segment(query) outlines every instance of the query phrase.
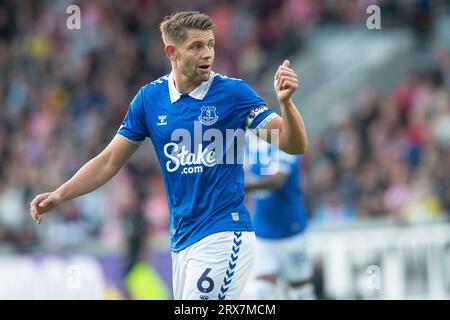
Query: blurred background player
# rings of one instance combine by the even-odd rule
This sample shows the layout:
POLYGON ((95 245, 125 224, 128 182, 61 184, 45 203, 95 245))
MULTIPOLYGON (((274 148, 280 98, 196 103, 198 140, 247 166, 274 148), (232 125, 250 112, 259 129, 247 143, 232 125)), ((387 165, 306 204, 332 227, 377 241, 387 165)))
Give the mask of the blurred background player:
POLYGON ((315 291, 312 281, 313 267, 308 257, 305 233, 307 226, 307 213, 303 202, 301 190, 301 156, 288 154, 275 147, 257 139, 255 135, 250 132, 249 137, 245 187, 246 193, 251 193, 256 239, 256 258, 253 270, 253 278, 246 293, 249 298, 261 300, 274 299, 295 299, 300 300, 315 299, 315 291))

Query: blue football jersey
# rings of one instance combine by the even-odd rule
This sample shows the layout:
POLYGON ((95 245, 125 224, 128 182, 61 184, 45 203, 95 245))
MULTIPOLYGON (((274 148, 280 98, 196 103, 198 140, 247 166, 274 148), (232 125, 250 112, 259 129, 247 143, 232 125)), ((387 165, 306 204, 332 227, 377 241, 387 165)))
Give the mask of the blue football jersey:
POLYGON ((247 128, 258 130, 262 128, 271 120, 277 116, 273 111, 267 108, 265 103, 244 81, 211 72, 209 80, 201 83, 196 89, 189 93, 179 93, 175 87, 172 73, 142 87, 131 103, 118 133, 135 143, 141 143, 147 136, 151 139, 161 167, 170 215, 169 227, 171 239, 171 251, 177 252, 211 234, 224 231, 253 231, 253 225, 248 211, 245 206, 243 160, 245 144, 242 134, 247 128))
POLYGON ((284 173, 287 177, 282 187, 277 190, 261 190, 255 191, 252 195, 252 201, 254 209, 253 222, 254 220, 255 232, 257 237, 272 239, 278 239, 288 237, 305 231, 307 224, 307 216, 301 193, 301 173, 300 166, 301 156, 295 155, 290 155, 282 151, 278 148, 260 140, 256 143, 248 143, 248 153, 246 159, 250 159, 248 166, 249 172, 246 174, 251 174, 253 179, 265 179, 270 174, 274 174, 278 172, 284 173))

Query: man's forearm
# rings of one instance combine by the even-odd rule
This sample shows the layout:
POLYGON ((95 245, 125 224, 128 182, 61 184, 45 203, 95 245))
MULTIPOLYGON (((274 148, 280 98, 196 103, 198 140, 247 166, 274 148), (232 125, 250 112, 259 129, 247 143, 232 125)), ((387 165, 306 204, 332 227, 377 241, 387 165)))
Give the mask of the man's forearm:
POLYGON ((244 188, 245 192, 250 192, 258 190, 276 190, 280 189, 283 185, 286 179, 286 175, 285 175, 281 173, 279 173, 269 176, 268 176, 264 179, 254 179, 250 177, 246 178, 244 188))
POLYGON ((307 148, 308 142, 304 122, 301 115, 291 99, 287 101, 280 104, 281 108, 282 120, 283 124, 283 128, 280 133, 280 141, 279 145, 282 150, 288 153, 293 154, 304 154, 307 148))
POLYGON ((107 154, 100 154, 88 162, 69 180, 62 185, 57 190, 53 191, 58 194, 62 202, 67 201, 90 192, 100 187, 114 176, 120 168, 121 166, 113 165, 109 159, 107 154))
POLYGON ((133 153, 138 148, 138 144, 128 140, 126 137, 116 134, 110 144, 97 156, 88 162, 69 180, 52 192, 46 192, 38 195, 30 202, 30 213, 35 222, 40 224, 43 214, 55 209, 62 203, 90 192, 101 186, 114 176, 130 157, 133 153))

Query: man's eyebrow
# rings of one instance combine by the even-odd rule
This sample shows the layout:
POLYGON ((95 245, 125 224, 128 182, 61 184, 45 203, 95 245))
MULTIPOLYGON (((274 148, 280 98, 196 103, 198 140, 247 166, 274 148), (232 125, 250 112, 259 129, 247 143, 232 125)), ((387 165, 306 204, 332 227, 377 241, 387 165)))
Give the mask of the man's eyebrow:
POLYGON ((205 40, 195 39, 197 40, 192 40, 191 44, 190 42, 191 46, 193 44, 198 44, 198 43, 202 44, 206 42, 208 43, 212 42, 216 42, 215 41, 214 39, 209 39, 205 40))
POLYGON ((187 45, 190 46, 198 44, 203 44, 203 41, 199 40, 193 40, 189 41, 187 45))

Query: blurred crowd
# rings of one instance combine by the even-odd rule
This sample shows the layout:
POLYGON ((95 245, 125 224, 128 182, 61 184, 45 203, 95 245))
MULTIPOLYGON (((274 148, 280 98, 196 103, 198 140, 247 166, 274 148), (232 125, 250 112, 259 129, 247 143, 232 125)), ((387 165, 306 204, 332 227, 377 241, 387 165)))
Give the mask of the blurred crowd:
MULTIPOLYGON (((70 177, 87 161, 103 149, 117 131, 132 98, 141 86, 168 72, 170 67, 163 53, 159 24, 163 17, 175 11, 195 8, 208 14, 215 20, 216 52, 215 70, 224 74, 243 78, 258 90, 262 72, 302 47, 305 34, 318 23, 334 22, 351 24, 361 22, 365 15, 366 1, 262 0, 219 1, 195 0, 158 1, 154 0, 112 1, 75 1, 81 8, 81 30, 66 29, 67 8, 74 1, 15 1, 0 1, 0 245, 8 245, 14 250, 24 251, 38 248, 53 249, 81 246, 88 239, 100 239, 111 247, 129 244, 131 260, 138 259, 142 238, 149 235, 165 246, 168 213, 159 166, 150 144, 142 146, 123 170, 106 185, 95 192, 65 204, 37 229, 28 214, 28 204, 36 194, 53 190, 70 177)), ((449 123, 450 105, 448 101, 449 59, 448 50, 439 54, 439 68, 433 73, 414 73, 386 99, 371 90, 363 93, 361 107, 356 115, 340 114, 318 146, 313 146, 305 159, 305 192, 310 211, 318 221, 339 215, 371 217, 406 211, 413 216, 423 206, 438 211, 449 207, 449 171, 444 163, 449 163, 449 123)), ((380 1, 394 16, 399 13, 392 1, 380 1)))
POLYGON ((434 50, 434 64, 424 70, 419 69, 413 71, 387 95, 378 93, 374 88, 367 88, 362 92, 355 112, 337 111, 332 116, 333 121, 325 134, 320 137, 319 142, 311 148, 306 156, 304 193, 309 206, 313 221, 318 224, 341 225, 351 222, 358 218, 391 218, 400 223, 426 222, 445 217, 450 211, 450 47, 439 47, 434 50))

